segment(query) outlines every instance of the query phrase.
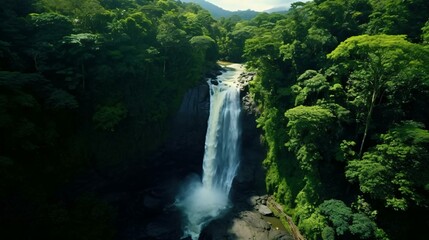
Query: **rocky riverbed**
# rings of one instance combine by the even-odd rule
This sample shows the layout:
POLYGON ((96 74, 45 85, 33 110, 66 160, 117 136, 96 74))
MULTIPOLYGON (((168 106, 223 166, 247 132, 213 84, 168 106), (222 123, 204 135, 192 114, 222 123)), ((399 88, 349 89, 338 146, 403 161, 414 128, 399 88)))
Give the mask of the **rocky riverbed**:
POLYGON ((200 237, 201 240, 216 240, 227 239, 242 240, 259 239, 263 240, 267 239, 286 240, 293 240, 293 237, 289 233, 284 230, 272 225, 271 223, 264 218, 264 216, 271 215, 273 214, 266 205, 266 200, 269 196, 253 196, 249 197, 249 192, 244 192, 242 193, 237 193, 233 200, 234 206, 227 214, 220 218, 213 221, 205 228, 200 237))

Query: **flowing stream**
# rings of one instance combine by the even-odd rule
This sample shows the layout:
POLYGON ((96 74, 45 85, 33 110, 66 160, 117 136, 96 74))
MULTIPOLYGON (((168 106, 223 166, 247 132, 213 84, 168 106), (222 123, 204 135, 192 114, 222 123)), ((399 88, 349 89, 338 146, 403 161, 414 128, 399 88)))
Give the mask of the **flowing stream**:
POLYGON ((228 70, 218 77, 218 84, 209 82, 210 90, 210 113, 205 143, 205 150, 203 162, 203 174, 202 181, 199 179, 188 184, 184 191, 179 196, 176 204, 182 211, 187 220, 184 229, 185 237, 190 235, 193 240, 198 239, 200 232, 205 225, 227 210, 230 206, 228 197, 240 160, 240 137, 241 133, 240 124, 240 114, 241 110, 240 93, 238 82, 239 75, 243 72, 241 64, 231 64, 225 69, 228 70))

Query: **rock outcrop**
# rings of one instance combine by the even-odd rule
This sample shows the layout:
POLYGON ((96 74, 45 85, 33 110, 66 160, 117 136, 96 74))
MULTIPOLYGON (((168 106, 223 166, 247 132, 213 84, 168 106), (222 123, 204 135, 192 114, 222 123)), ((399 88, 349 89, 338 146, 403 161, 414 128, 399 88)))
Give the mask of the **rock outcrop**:
POLYGON ((269 216, 273 215, 273 212, 267 207, 269 206, 263 205, 259 205, 258 208, 258 212, 263 215, 265 216, 269 216))
POLYGON ((238 80, 239 85, 242 92, 248 92, 248 87, 249 83, 253 80, 256 74, 257 73, 251 72, 243 72, 240 76, 238 80))
POLYGON ((187 91, 182 101, 180 108, 175 117, 172 125, 173 125, 171 132, 171 140, 169 144, 171 148, 179 148, 200 147, 204 142, 207 126, 207 121, 209 116, 210 98, 208 84, 203 83, 187 91))
POLYGON ((235 203, 235 205, 231 211, 226 215, 218 219, 213 221, 205 228, 200 236, 199 240, 237 239, 235 240, 263 239, 292 240, 293 238, 290 234, 283 230, 273 226, 268 221, 263 218, 264 214, 259 213, 258 211, 252 210, 259 207, 264 206, 269 210, 265 205, 258 205, 258 202, 252 201, 256 198, 261 199, 265 197, 250 197, 247 202, 242 199, 235 203))

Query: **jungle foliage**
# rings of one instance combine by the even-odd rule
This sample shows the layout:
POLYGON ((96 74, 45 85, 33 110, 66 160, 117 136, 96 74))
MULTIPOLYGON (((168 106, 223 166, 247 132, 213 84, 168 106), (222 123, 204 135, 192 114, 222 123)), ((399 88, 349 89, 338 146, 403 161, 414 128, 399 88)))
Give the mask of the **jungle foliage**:
POLYGON ((241 56, 247 61, 247 66, 257 72, 257 76, 251 87, 251 93, 258 104, 259 113, 258 124, 263 131, 267 154, 265 161, 267 190, 283 203, 307 239, 379 239, 424 239, 428 221, 429 146, 428 137, 429 50, 427 46, 429 7, 428 1, 418 0, 401 1, 391 0, 378 1, 366 0, 319 0, 306 3, 294 3, 287 14, 261 14, 249 21, 229 22, 232 27, 225 40, 232 42, 229 54, 224 51, 220 41, 220 53, 232 59, 241 56))
POLYGON ((207 11, 196 5, 168 0, 4 0, 0 9, 0 225, 0 239, 115 239, 115 209, 89 190, 71 194, 68 189, 78 176, 94 172, 102 178, 108 178, 125 170, 135 158, 144 165, 150 155, 163 141, 168 129, 168 122, 175 112, 185 91, 203 79, 204 74, 215 66, 219 53, 214 39, 218 30, 215 22, 207 11))
POLYGON ((214 20, 207 11, 194 4, 171 0, 3 0, 0 11, 0 237, 17 239, 115 239, 115 209, 92 192, 71 193, 67 187, 80 175, 93 173, 105 179, 134 167, 136 157, 145 166, 150 155, 160 146, 169 130, 167 122, 177 109, 180 100, 186 90, 200 81, 204 73, 215 67, 217 59, 246 63, 257 75, 250 88, 259 110, 257 123, 263 132, 263 141, 267 148, 265 161, 267 190, 285 207, 307 239, 425 239, 429 213, 429 44, 429 2, 424 0, 316 0, 305 3, 295 2, 287 13, 262 13, 248 21, 236 16, 214 20))

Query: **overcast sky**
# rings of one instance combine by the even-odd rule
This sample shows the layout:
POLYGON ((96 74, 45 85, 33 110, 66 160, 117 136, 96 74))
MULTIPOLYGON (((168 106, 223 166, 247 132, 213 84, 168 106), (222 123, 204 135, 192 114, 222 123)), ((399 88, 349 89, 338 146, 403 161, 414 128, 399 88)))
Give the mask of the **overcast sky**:
MULTIPOLYGON (((291 3, 299 1, 297 0, 205 0, 227 10, 233 10, 231 11, 240 10, 245 10, 250 9, 258 11, 261 11, 276 7, 290 6, 291 3)), ((310 1, 308 0, 300 0, 303 2, 310 1)))

